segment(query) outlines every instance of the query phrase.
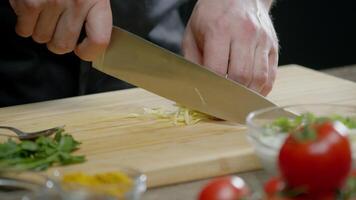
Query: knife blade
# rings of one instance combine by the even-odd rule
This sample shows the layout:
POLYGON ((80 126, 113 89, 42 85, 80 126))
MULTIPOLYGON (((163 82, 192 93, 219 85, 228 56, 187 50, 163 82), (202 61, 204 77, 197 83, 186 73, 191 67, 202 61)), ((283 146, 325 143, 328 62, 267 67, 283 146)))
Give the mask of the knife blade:
POLYGON ((113 27, 111 39, 109 46, 105 52, 99 56, 93 63, 93 67, 107 74, 176 102, 187 107, 222 119, 240 123, 244 123, 248 113, 255 110, 276 105, 262 96, 240 84, 219 75, 199 65, 193 63, 180 56, 173 53, 139 37, 118 27, 113 27))

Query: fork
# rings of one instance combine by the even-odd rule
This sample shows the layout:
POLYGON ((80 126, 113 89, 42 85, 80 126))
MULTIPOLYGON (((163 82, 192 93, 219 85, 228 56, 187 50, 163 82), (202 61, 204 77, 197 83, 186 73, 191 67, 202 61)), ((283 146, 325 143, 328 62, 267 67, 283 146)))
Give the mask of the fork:
POLYGON ((34 132, 25 132, 13 127, 7 126, 0 126, 0 129, 6 129, 11 131, 15 133, 20 140, 33 140, 41 136, 49 136, 57 132, 58 131, 62 130, 65 127, 63 126, 55 127, 53 128, 42 130, 34 132))

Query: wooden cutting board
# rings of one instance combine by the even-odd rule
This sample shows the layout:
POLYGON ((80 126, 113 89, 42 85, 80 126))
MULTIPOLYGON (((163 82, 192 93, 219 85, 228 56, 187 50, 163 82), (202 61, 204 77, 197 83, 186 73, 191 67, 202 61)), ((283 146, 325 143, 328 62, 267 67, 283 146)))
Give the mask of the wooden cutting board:
MULTIPOLYGON (((122 165, 136 168, 148 175, 148 186, 152 187, 226 174, 258 169, 260 165, 245 137, 246 130, 245 126, 219 121, 212 121, 199 123, 191 126, 175 126, 171 122, 148 119, 126 118, 131 113, 142 113, 143 108, 163 107, 172 108, 174 103, 141 89, 126 90, 65 99, 4 108, 0 108, 0 124, 12 126, 31 131, 65 124, 67 132, 73 134, 75 138, 83 143, 81 148, 77 153, 86 155, 88 159, 87 163, 60 168, 64 171, 80 171, 113 170, 122 165)), ((306 103, 331 103, 356 105, 356 87, 355 83, 296 66, 279 67, 278 77, 273 90, 268 98, 279 105, 306 103)))

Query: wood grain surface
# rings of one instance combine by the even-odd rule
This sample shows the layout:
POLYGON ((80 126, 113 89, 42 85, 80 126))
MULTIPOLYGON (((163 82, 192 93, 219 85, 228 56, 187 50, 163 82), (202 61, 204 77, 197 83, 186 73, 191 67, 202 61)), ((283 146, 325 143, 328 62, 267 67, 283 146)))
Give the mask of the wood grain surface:
MULTIPOLYGON (((86 155, 89 161, 84 164, 62 167, 61 171, 82 171, 113 170, 118 169, 122 166, 127 166, 138 169, 148 176, 148 186, 152 187, 193 180, 220 175, 259 169, 260 165, 245 137, 246 131, 246 126, 220 121, 212 121, 204 122, 191 126, 177 126, 167 121, 126 117, 131 113, 142 113, 143 108, 163 107, 167 109, 173 109, 173 102, 164 99, 141 89, 132 89, 58 100, 4 108, 0 108, 0 124, 14 126, 27 131, 31 131, 65 124, 67 132, 73 134, 75 138, 83 143, 80 150, 76 153, 86 155)), ((356 87, 355 83, 296 66, 280 67, 275 87, 268 98, 279 105, 306 103, 331 103, 356 105, 356 87)))

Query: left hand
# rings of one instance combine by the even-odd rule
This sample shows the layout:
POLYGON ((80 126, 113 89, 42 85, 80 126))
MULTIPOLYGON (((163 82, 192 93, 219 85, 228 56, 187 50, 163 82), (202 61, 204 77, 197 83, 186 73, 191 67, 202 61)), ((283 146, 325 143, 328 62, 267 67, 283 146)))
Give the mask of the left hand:
POLYGON ((182 47, 184 55, 187 59, 204 66, 221 75, 229 78, 242 84, 263 95, 267 95, 271 90, 275 79, 278 62, 278 40, 271 20, 269 16, 269 8, 272 0, 222 0, 218 1, 214 0, 198 0, 187 26, 183 41, 182 47))
POLYGON ((24 37, 32 37, 35 42, 40 43, 46 43, 49 50, 54 53, 59 54, 64 54, 74 51, 75 54, 83 60, 92 61, 101 53, 105 50, 109 43, 112 29, 112 14, 109 0, 9 0, 11 6, 17 16, 17 23, 15 28, 17 35, 24 37), (86 37, 81 41, 78 40, 83 26, 85 29, 86 37))

